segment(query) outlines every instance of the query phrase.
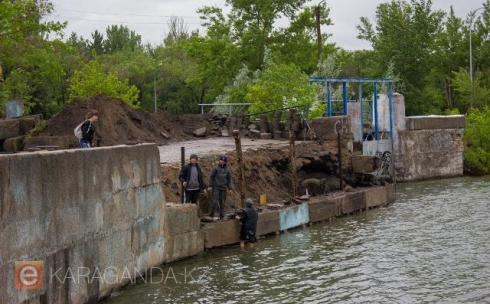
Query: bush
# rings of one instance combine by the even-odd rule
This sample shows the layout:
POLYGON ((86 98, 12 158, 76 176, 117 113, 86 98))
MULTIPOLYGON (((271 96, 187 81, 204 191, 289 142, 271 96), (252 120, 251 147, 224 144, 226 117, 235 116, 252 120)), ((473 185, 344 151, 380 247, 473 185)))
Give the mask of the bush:
POLYGON ((257 82, 247 88, 246 100, 252 104, 250 111, 254 113, 294 106, 304 106, 310 108, 316 96, 316 90, 313 86, 309 85, 309 77, 301 71, 298 67, 293 64, 278 64, 272 63, 261 75, 257 82))
POLYGON ((490 174, 490 108, 487 107, 481 110, 474 110, 469 113, 466 118, 466 124, 464 142, 465 140, 465 154, 464 152, 466 171, 471 174, 490 174))
POLYGON ((105 95, 122 100, 134 107, 138 107, 137 98, 138 100, 139 90, 134 86, 129 84, 127 80, 120 80, 115 73, 105 73, 101 64, 96 61, 91 61, 80 70, 75 72, 71 80, 70 91, 70 100, 79 97, 86 98, 99 95, 105 95))

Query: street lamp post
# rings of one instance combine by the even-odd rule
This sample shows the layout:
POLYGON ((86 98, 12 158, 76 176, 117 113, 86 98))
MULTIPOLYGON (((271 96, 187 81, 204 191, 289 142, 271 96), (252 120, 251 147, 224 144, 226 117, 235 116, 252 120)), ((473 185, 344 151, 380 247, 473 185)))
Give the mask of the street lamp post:
POLYGON ((469 16, 469 49, 470 55, 469 53, 470 65, 470 71, 469 69, 471 83, 473 83, 473 57, 472 38, 472 30, 474 19, 476 15, 477 12, 484 9, 484 7, 481 7, 477 9, 470 12, 468 16, 469 16))

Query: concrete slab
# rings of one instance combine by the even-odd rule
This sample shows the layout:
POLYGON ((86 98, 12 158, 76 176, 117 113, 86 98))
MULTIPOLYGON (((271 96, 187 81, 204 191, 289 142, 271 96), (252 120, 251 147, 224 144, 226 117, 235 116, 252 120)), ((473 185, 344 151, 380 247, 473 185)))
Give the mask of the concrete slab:
POLYGON ((390 184, 386 186, 368 188, 365 191, 366 208, 371 208, 383 206, 388 204, 391 202, 390 195, 390 191, 392 187, 390 184))
POLYGON ((211 223, 207 223, 203 224, 202 229, 204 236, 204 245, 206 249, 217 247, 239 243, 240 241, 239 237, 240 235, 240 224, 238 220, 230 220, 224 221, 211 223))
POLYGON ((342 203, 344 196, 331 197, 327 196, 319 196, 311 199, 309 203, 309 208, 310 222, 318 222, 330 219, 340 215, 340 207, 342 203))
POLYGON ((352 159, 352 164, 353 172, 356 173, 370 173, 376 170, 377 168, 377 159, 379 159, 375 156, 361 155, 353 155, 351 159, 352 159))
POLYGON ((268 211, 259 213, 258 221, 257 226, 257 236, 262 236, 264 235, 276 233, 280 231, 279 215, 279 211, 275 210, 276 211, 268 211))
POLYGON ((183 259, 187 257, 194 256, 204 251, 204 237, 202 231, 192 231, 187 233, 170 236, 166 237, 165 242, 165 262, 168 263, 174 261, 183 259))
POLYGON ((428 116, 412 116, 406 118, 406 125, 408 130, 422 130, 445 129, 463 129, 465 126, 465 119, 464 115, 450 115, 446 116, 438 115, 432 115, 428 116))
POLYGON ((309 212, 308 203, 304 203, 299 205, 298 205, 279 210, 279 216, 280 230, 282 231, 286 230, 306 224, 309 222, 309 212))
POLYGON ((346 193, 346 194, 342 202, 342 214, 345 215, 356 212, 367 209, 366 208, 366 204, 365 195, 364 191, 358 191, 354 192, 346 193))

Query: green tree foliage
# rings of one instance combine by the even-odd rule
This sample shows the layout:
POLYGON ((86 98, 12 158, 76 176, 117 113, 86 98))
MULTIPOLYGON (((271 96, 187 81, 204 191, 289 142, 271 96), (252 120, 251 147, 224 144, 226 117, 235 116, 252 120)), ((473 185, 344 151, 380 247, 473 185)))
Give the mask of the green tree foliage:
POLYGON ((316 91, 315 87, 308 85, 309 77, 293 64, 281 64, 272 63, 265 69, 259 79, 253 85, 249 86, 247 91, 246 100, 252 104, 250 111, 257 113, 267 111, 294 106, 303 106, 307 108, 311 107, 316 97, 316 91))
POLYGON ((72 78, 70 88, 70 98, 73 99, 79 97, 89 97, 99 95, 105 95, 123 100, 129 104, 136 107, 139 91, 135 86, 131 85, 126 81, 119 79, 115 73, 105 73, 101 64, 96 61, 91 61, 80 70, 75 72, 72 78))
MULTIPOLYGON (((106 28, 106 38, 103 42, 103 48, 106 53, 115 53, 119 51, 125 50, 129 50, 134 51, 142 48, 141 40, 141 36, 134 31, 129 29, 127 26, 119 25, 112 25, 106 28)), ((94 42, 93 40, 92 48, 96 51, 100 46, 94 43, 99 42, 100 36, 96 30, 93 35, 94 42)))
POLYGON ((394 65, 396 73, 400 75, 405 87, 406 93, 411 98, 407 98, 407 112, 410 114, 427 112, 427 103, 423 94, 426 78, 430 69, 430 59, 436 38, 442 29, 441 25, 444 15, 443 11, 432 10, 432 0, 413 0, 409 1, 399 0, 392 0, 391 2, 380 4, 377 9, 376 16, 376 25, 375 29, 367 18, 362 18, 359 27, 359 38, 367 40, 372 44, 380 69, 379 74, 386 70, 390 62, 394 65))
POLYGON ((469 74, 466 70, 461 69, 457 72, 453 72, 454 76, 453 82, 454 84, 454 88, 458 95, 462 100, 457 103, 464 106, 463 112, 473 108, 482 108, 490 105, 490 89, 483 86, 482 79, 483 77, 481 72, 477 72, 474 76, 473 82, 471 80, 469 74))
POLYGON ((470 172, 474 174, 490 174, 490 108, 486 107, 480 110, 472 110, 466 117, 465 140, 466 147, 465 150, 465 163, 470 172))

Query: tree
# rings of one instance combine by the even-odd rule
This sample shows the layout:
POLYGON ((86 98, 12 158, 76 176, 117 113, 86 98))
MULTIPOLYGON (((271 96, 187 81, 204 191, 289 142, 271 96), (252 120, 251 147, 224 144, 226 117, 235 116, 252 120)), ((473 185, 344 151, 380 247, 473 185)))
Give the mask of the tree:
POLYGON ((466 169, 473 174, 490 174, 490 108, 486 107, 480 110, 476 109, 470 111, 466 118, 465 139, 465 149, 464 153, 466 169))
MULTIPOLYGON (((92 41, 90 44, 90 48, 92 52, 96 55, 100 55, 104 53, 104 38, 102 34, 99 31, 95 30, 92 34, 92 41)), ((110 46, 113 47, 115 46, 110 46)))
POLYGON ((427 112, 430 107, 423 95, 426 79, 430 70, 430 61, 437 35, 441 32, 444 13, 438 10, 432 10, 432 0, 413 0, 409 1, 399 0, 393 0, 388 3, 382 3, 377 7, 376 16, 376 24, 375 28, 367 18, 361 18, 361 23, 358 27, 360 39, 365 39, 372 44, 379 65, 378 76, 383 75, 390 62, 394 65, 395 73, 399 75, 404 84, 406 97, 408 114, 419 114, 427 112))
POLYGON ((308 75, 304 74, 298 67, 293 64, 286 64, 282 63, 278 64, 272 63, 263 72, 259 79, 253 85, 249 86, 246 98, 248 102, 252 103, 250 110, 252 112, 260 112, 273 110, 293 106, 303 106, 307 108, 311 107, 316 97, 316 89, 308 83, 309 79, 308 75))
POLYGON ((142 48, 141 40, 141 36, 134 31, 125 26, 121 25, 112 25, 106 28, 106 38, 104 41, 104 51, 107 53, 115 53, 119 51, 125 50, 129 50, 134 51, 142 48))
POLYGON ((127 80, 123 80, 117 77, 116 73, 105 73, 101 64, 95 60, 90 62, 80 70, 75 72, 72 78, 70 88, 70 98, 72 99, 81 97, 84 98, 100 95, 106 95, 111 97, 120 99, 135 107, 138 105, 137 99, 139 92, 135 86, 129 84, 127 80))
POLYGON ((478 71, 475 73, 473 81, 471 81, 469 74, 466 70, 461 69, 457 72, 453 72, 454 77, 453 80, 454 86, 460 100, 457 104, 460 104, 463 112, 475 108, 482 108, 486 106, 490 106, 490 89, 482 85, 482 73, 478 71))

